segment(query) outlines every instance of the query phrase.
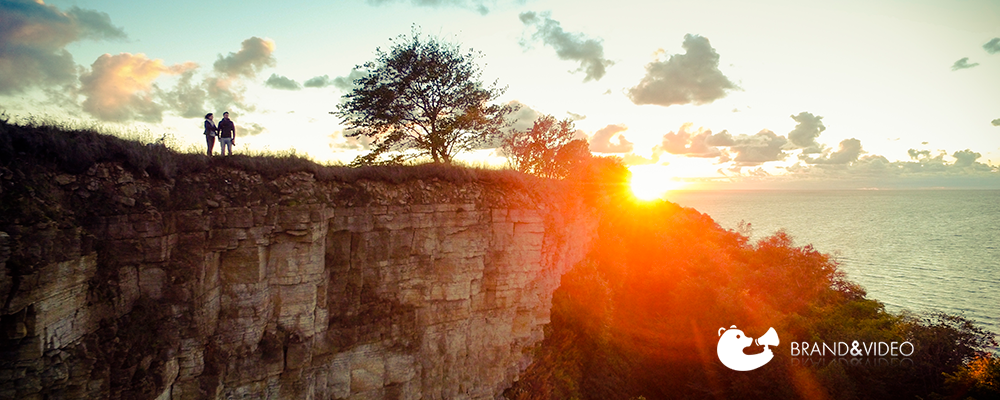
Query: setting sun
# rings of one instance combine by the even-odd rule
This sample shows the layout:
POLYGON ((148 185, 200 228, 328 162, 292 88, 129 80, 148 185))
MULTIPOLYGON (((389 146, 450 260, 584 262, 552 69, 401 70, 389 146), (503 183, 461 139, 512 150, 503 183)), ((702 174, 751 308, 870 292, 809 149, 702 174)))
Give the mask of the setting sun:
POLYGON ((630 167, 632 175, 630 181, 630 187, 632 192, 635 197, 641 200, 652 200, 661 198, 669 191, 680 189, 684 186, 683 182, 677 181, 668 173, 667 168, 660 165, 643 165, 630 167))

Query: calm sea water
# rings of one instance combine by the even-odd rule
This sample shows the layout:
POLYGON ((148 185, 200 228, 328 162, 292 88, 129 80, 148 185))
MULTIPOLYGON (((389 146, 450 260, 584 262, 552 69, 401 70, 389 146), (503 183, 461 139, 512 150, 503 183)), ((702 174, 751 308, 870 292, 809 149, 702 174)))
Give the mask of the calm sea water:
POLYGON ((890 311, 908 310, 920 313, 938 311, 963 315, 976 321, 994 332, 1000 332, 1000 190, 900 190, 896 191, 678 191, 666 196, 669 200, 686 207, 691 207, 709 215, 724 228, 735 229, 741 220, 751 224, 753 239, 769 235, 782 228, 789 233, 798 245, 813 244, 816 249, 834 256, 849 279, 865 287, 870 298, 881 300, 890 311))

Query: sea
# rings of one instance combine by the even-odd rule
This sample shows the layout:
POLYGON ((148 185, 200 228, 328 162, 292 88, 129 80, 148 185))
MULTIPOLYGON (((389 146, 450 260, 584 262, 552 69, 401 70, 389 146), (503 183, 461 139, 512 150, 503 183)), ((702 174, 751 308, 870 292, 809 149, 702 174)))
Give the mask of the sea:
POLYGON ((919 314, 938 312, 965 316, 994 333, 1000 333, 1000 190, 855 190, 851 191, 673 191, 666 196, 667 200, 706 213, 725 229, 737 229, 741 222, 750 224, 751 239, 760 239, 781 230, 790 234, 797 246, 812 244, 816 249, 833 257, 850 280, 864 286, 869 297, 883 302, 887 310, 895 312, 906 310, 919 314))

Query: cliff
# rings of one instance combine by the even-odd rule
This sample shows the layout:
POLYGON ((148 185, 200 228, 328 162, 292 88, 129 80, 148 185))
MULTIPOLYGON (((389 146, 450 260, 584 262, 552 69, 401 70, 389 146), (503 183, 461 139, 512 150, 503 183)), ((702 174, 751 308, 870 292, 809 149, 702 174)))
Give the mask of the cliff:
POLYGON ((0 169, 3 220, 0 240, 0 398, 120 398, 155 399, 238 398, 337 399, 495 398, 531 363, 531 347, 541 340, 559 277, 583 257, 595 232, 596 220, 579 199, 562 191, 494 180, 451 181, 432 177, 394 182, 390 179, 320 180, 306 171, 271 177, 212 162, 205 170, 165 180, 110 162, 96 163, 78 174, 43 168, 0 169))

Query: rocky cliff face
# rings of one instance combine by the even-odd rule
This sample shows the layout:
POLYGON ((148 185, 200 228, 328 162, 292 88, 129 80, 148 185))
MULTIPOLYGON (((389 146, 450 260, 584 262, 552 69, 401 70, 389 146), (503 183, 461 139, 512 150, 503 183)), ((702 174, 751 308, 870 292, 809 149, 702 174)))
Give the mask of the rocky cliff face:
MULTIPOLYGON (((495 398, 531 362, 529 349, 543 338, 542 326, 548 322, 552 294, 564 272, 584 256, 596 223, 579 202, 522 187, 480 182, 451 183, 437 179, 389 183, 363 179, 352 183, 319 182, 309 173, 289 174, 272 180, 230 168, 164 182, 138 176, 112 164, 100 164, 81 175, 51 174, 36 180, 28 200, 48 216, 28 223, 13 217, 0 236, 0 398, 126 398, 451 399, 495 398)), ((6 175, 8 192, 24 177, 6 175)))

